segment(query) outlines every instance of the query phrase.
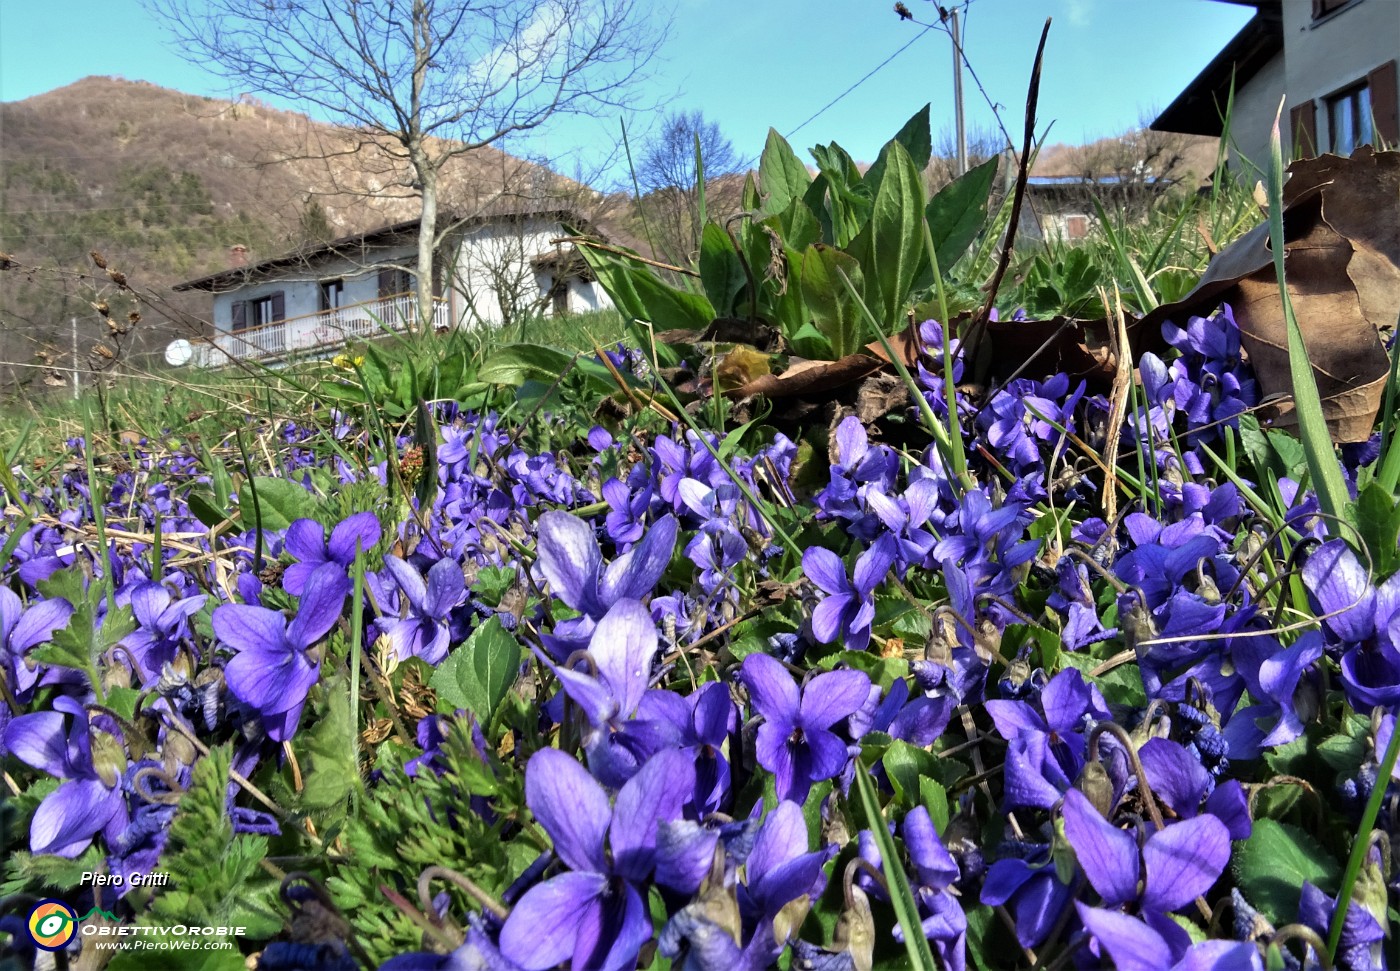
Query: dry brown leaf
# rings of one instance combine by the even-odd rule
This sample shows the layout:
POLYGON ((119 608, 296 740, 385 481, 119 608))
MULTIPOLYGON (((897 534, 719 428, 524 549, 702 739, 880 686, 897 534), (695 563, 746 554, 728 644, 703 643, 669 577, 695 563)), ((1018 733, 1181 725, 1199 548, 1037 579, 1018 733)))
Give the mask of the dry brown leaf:
MULTIPOLYGON (((1400 153, 1361 148, 1349 158, 1327 155, 1294 163, 1283 192, 1286 265, 1289 292, 1315 374, 1325 416, 1336 442, 1360 441, 1369 436, 1383 397, 1389 362, 1378 331, 1394 326, 1400 307, 1400 153)), ((1231 305, 1264 398, 1292 394, 1286 331, 1269 242, 1269 227, 1264 223, 1218 253, 1194 290, 1179 302, 1165 305, 1143 318, 1138 333, 1149 343, 1163 320, 1208 314, 1223 302, 1231 305)), ((1297 425, 1290 408, 1275 406, 1259 414, 1281 426, 1297 425)))
POLYGON ((822 394, 849 385, 884 366, 880 359, 864 354, 852 354, 834 361, 821 361, 801 360, 791 364, 782 374, 761 376, 731 393, 739 399, 761 394, 769 398, 781 398, 822 394))

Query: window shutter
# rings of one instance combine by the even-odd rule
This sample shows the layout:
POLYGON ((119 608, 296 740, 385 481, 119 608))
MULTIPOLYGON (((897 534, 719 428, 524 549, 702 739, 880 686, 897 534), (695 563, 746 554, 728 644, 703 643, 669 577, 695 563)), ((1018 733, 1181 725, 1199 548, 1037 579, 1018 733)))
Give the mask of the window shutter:
POLYGON ((1392 60, 1370 72, 1368 79, 1376 140, 1390 149, 1400 148, 1400 110, 1397 106, 1397 101, 1400 97, 1400 83, 1397 79, 1397 60, 1392 60))
POLYGON ((285 319, 285 291, 277 291, 271 295, 271 299, 272 321, 280 321, 285 319))
POLYGON ((395 279, 395 271, 391 268, 380 268, 378 275, 378 296, 381 298, 388 297, 396 292, 394 288, 395 279))
POLYGON ((1295 157, 1310 157, 1317 155, 1316 120, 1316 103, 1310 100, 1292 108, 1290 112, 1291 131, 1295 157))
POLYGON ((239 331, 247 328, 247 301, 237 301, 232 304, 232 315, 231 319, 233 331, 239 331))

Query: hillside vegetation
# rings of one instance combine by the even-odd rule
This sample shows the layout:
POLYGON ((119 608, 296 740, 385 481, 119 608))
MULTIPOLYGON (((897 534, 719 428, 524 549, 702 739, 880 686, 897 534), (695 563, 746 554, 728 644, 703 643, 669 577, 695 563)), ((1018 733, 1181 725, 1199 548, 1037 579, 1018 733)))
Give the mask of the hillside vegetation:
MULTIPOLYGON (((206 295, 170 293, 171 284, 226 267, 231 245, 246 245, 253 261, 286 252, 309 240, 343 236, 414 216, 417 202, 375 143, 246 98, 233 103, 111 77, 92 77, 20 102, 0 104, 0 250, 19 264, 0 291, 0 386, 29 381, 37 371, 20 367, 46 348, 67 362, 70 318, 77 316, 84 349, 105 334, 105 326, 89 304, 108 279, 96 271, 88 254, 96 249, 142 293, 150 293, 168 312, 147 307, 127 349, 129 357, 156 356, 172 337, 189 334, 190 316, 205 313, 206 295)), ((451 166, 445 203, 470 211, 500 197, 502 186, 529 193, 577 193, 580 186, 494 149, 483 149, 451 166)), ((130 309, 106 293, 118 317, 130 309)))

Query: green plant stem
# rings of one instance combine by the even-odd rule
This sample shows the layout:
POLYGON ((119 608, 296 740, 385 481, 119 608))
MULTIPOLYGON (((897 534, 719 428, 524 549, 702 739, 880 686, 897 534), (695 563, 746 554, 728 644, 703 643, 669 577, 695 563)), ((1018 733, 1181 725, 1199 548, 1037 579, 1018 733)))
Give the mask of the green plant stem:
POLYGON ((898 859, 894 842, 889 833, 870 779, 869 769, 858 762, 856 767, 855 782, 869 829, 879 850, 892 904, 898 923, 904 934, 904 941, 909 960, 908 967, 914 971, 936 971, 936 966, 919 918, 917 904, 908 884, 906 875, 898 859))
POLYGON ((360 663, 363 639, 364 565, 361 544, 361 539, 357 536, 353 568, 353 579, 354 585, 351 612, 350 685, 350 708, 352 732, 351 746, 353 762, 358 772, 360 751, 359 746, 359 709, 360 663))
MULTIPOLYGON (((1389 494, 1394 495, 1397 484, 1400 484, 1400 448, 1397 448, 1393 436, 1395 428, 1394 422, 1397 391, 1397 382, 1400 382, 1400 345, 1391 351, 1391 364, 1386 387, 1383 409, 1383 421, 1380 441, 1384 456, 1379 466, 1379 481, 1389 494)), ((1400 321, 1397 321, 1396 333, 1400 335, 1400 321)))
MULTIPOLYGON (((93 453, 94 444, 91 399, 84 397, 83 423, 84 429, 84 455, 89 491, 89 501, 92 508, 99 549, 100 585, 107 603, 108 617, 115 611, 114 588, 108 551, 105 503, 105 492, 96 475, 93 453)), ((98 679, 93 678, 93 686, 98 695, 102 694, 98 679)))
POLYGON ((953 470, 958 477, 967 476, 967 463, 957 407, 957 398, 953 372, 952 329, 949 317, 945 286, 928 222, 925 218, 920 221, 924 242, 935 283, 935 291, 940 316, 939 322, 943 332, 942 356, 943 360, 944 395, 948 410, 948 435, 952 452, 953 470))
POLYGON ((244 442, 241 428, 236 430, 236 441, 243 463, 252 502, 255 534, 254 571, 263 570, 263 557, 264 541, 260 502, 257 490, 254 471, 244 442))
POLYGON ((1335 961, 1340 940, 1352 896, 1353 889, 1370 846, 1370 832, 1374 826, 1400 752, 1400 719, 1392 724, 1392 731, 1378 771, 1376 784, 1367 802, 1339 889, 1337 904, 1329 930, 1327 945, 1330 960, 1335 961))
POLYGON ((1325 419, 1313 369, 1286 285, 1282 190, 1283 170, 1279 117, 1283 108, 1281 101, 1271 134, 1268 182, 1270 242, 1288 336, 1288 347, 1294 402, 1307 463, 1321 510, 1332 518, 1331 522, 1352 521, 1345 516, 1348 501, 1348 494, 1325 419))

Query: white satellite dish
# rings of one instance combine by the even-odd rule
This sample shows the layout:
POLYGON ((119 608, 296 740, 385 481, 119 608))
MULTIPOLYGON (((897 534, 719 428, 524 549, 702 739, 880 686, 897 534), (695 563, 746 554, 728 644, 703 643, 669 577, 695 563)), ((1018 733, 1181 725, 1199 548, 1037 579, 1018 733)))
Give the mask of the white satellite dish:
POLYGON ((183 339, 175 339, 166 347, 164 356, 166 363, 174 367, 184 366, 190 362, 193 356, 193 348, 189 340, 183 339))

